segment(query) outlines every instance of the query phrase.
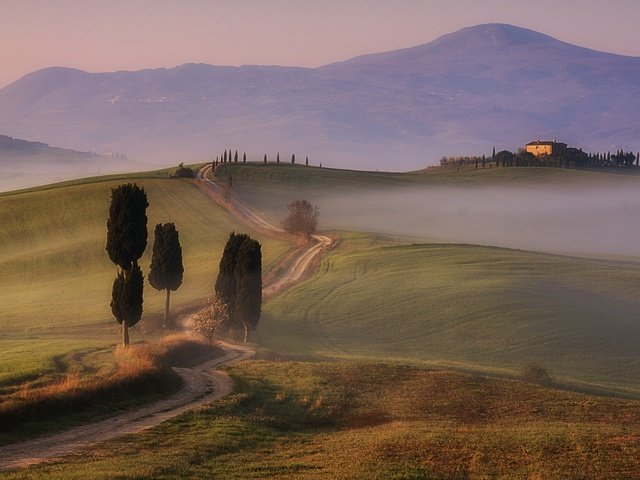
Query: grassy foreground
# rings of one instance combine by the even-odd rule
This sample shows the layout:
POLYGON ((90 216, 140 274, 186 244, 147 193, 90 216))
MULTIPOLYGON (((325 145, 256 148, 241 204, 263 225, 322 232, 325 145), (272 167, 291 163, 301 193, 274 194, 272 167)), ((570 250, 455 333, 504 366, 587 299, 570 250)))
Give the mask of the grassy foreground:
POLYGON ((323 261, 317 275, 299 287, 284 293, 266 304, 257 334, 260 344, 268 349, 289 354, 347 358, 388 359, 434 363, 458 368, 504 374, 514 374, 530 363, 541 365, 559 380, 640 394, 640 297, 640 264, 576 258, 497 248, 465 245, 399 245, 367 235, 345 234, 343 243, 323 261))
POLYGON ((197 478, 361 479, 558 478, 636 478, 640 467, 640 403, 633 401, 602 399, 514 382, 395 365, 356 363, 285 363, 249 362, 230 370, 238 385, 234 394, 207 407, 181 416, 143 434, 103 444, 58 464, 35 467, 0 476, 7 479, 20 478, 77 479, 83 478, 160 479, 197 478))
MULTIPOLYGON (((179 230, 183 249, 185 272, 183 285, 171 297, 174 312, 194 304, 211 294, 220 257, 229 232, 247 230, 213 202, 191 182, 166 178, 166 172, 152 172, 157 178, 139 175, 108 177, 80 181, 76 183, 0 195, 0 293, 0 386, 13 384, 60 371, 60 360, 70 353, 105 348, 119 341, 119 327, 112 317, 109 306, 111 287, 116 270, 105 252, 106 223, 111 187, 134 180, 147 190, 150 206, 148 210, 149 243, 141 262, 143 272, 148 273, 155 223, 174 222, 179 230)), ((132 332, 132 341, 147 338, 156 318, 160 316, 164 305, 164 294, 156 291, 145 282, 144 320, 132 332)), ((265 267, 289 249, 287 244, 248 232, 262 242, 265 267)))

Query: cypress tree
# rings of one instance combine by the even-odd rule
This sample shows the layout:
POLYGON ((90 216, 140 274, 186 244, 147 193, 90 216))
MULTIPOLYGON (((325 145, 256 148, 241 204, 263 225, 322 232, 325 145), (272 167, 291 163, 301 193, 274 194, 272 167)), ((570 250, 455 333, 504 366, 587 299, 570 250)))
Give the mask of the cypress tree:
POLYGON ((291 161, 292 166, 294 163, 295 165, 295 154, 292 154, 291 161))
POLYGON ((236 288, 236 298, 235 302, 236 318, 237 324, 242 326, 244 333, 244 343, 247 342, 249 330, 254 330, 256 327, 260 318, 262 297, 262 264, 261 247, 260 243, 249 237, 244 240, 239 251, 235 270, 236 288))
POLYGON ((116 319, 123 327, 123 342, 126 347, 129 342, 128 328, 134 325, 140 320, 142 312, 142 293, 143 289, 142 274, 137 262, 144 252, 147 242, 147 222, 146 209, 148 205, 146 192, 135 184, 124 184, 112 189, 107 224, 107 242, 106 249, 110 258, 121 270, 117 275, 112 288, 111 308, 116 319))
POLYGON ((238 152, 236 149, 234 157, 234 162, 237 163, 238 163, 238 152))
POLYGON ((306 167, 307 166, 309 165, 309 161, 308 156, 306 156, 305 163, 306 167))
POLYGON ((107 238, 106 249, 112 262, 124 270, 129 270, 133 262, 137 261, 142 256, 147 244, 147 222, 146 209, 148 205, 146 192, 136 184, 125 184, 111 189, 111 202, 109 208, 109 216, 107 222, 107 238))
POLYGON ((129 345, 129 334, 128 329, 138 323, 142 316, 143 296, 143 276, 140 268, 136 261, 129 271, 121 270, 118 273, 112 287, 112 299, 110 304, 112 312, 118 323, 122 325, 123 343, 125 347, 129 345))
POLYGON ((276 163, 278 164, 280 163, 279 152, 277 154, 276 163))
POLYGON ((154 243, 151 264, 148 279, 153 288, 160 291, 166 290, 165 312, 164 313, 163 328, 166 328, 169 324, 170 292, 178 289, 182 284, 184 269, 182 259, 182 250, 179 238, 179 234, 173 223, 166 223, 164 224, 157 224, 154 231, 154 243))
POLYGON ((486 158, 484 154, 483 153, 482 160, 482 168, 485 168, 486 160, 486 158))
POLYGON ((223 157, 223 163, 226 164, 227 160, 227 153, 225 149, 223 157))
POLYGON ((267 156, 268 155, 264 154, 264 158, 263 160, 264 164, 267 164, 267 156))
POLYGON ((243 163, 246 163, 246 152, 244 152, 243 155, 243 163))
POLYGON ((240 249, 244 241, 249 237, 245 234, 237 234, 233 231, 227 240, 219 266, 218 274, 215 285, 215 289, 216 295, 222 302, 228 306, 229 321, 227 326, 231 325, 235 322, 236 292, 236 284, 235 271, 240 249))

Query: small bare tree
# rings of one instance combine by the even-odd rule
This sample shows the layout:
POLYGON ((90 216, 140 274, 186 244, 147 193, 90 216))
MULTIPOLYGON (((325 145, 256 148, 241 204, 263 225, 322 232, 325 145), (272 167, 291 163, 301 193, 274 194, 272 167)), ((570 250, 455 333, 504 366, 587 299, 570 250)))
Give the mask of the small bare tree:
POLYGON ((295 200, 287 205, 288 213, 282 224, 283 228, 288 232, 294 234, 302 234, 308 239, 316 230, 319 214, 319 209, 306 200, 295 200))
POLYGON ((228 306, 220 299, 214 296, 208 299, 203 309, 194 315, 193 320, 193 330, 207 339, 212 342, 216 335, 222 334, 228 323, 228 306))

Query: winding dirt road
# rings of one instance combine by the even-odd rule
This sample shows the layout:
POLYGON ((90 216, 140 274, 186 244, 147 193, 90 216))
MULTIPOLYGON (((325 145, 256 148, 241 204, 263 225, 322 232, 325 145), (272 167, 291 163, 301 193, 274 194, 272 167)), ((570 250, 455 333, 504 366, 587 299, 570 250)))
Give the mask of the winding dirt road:
MULTIPOLYGON (((60 432, 5 446, 0 448, 0 471, 16 469, 40 463, 53 462, 71 454, 77 454, 89 446, 125 435, 138 433, 157 425, 184 412, 228 395, 233 389, 233 382, 225 372, 217 370, 218 366, 233 364, 249 358, 255 353, 251 346, 219 342, 219 346, 225 351, 224 355, 191 368, 173 368, 183 381, 183 388, 171 397, 124 413, 99 422, 79 426, 60 432)), ((282 260, 282 264, 278 266, 278 276, 263 286, 263 296, 267 298, 302 279, 320 253, 333 244, 332 238, 315 234, 310 243, 295 250, 282 260)), ((198 171, 197 185, 207 191, 211 198, 253 229, 283 239, 286 235, 282 229, 272 225, 232 196, 226 198, 221 188, 206 178, 211 166, 198 171)))
POLYGON ((6 446, 0 448, 0 470, 20 468, 39 463, 52 462, 68 455, 74 454, 91 445, 125 435, 137 433, 157 425, 186 411, 228 395, 233 389, 233 382, 225 372, 215 370, 219 365, 235 363, 249 358, 254 354, 254 350, 247 346, 219 342, 219 346, 225 351, 224 355, 191 368, 173 368, 183 381, 183 388, 177 393, 169 398, 124 413, 98 422, 79 426, 61 432, 6 446))
MULTIPOLYGON (((295 250, 293 256, 286 259, 286 265, 282 265, 277 278, 263 287, 263 297, 269 298, 284 289, 300 281, 313 265, 313 261, 325 250, 331 247, 334 241, 331 237, 315 234, 307 244, 295 250)), ((220 205, 253 229, 278 238, 286 238, 287 234, 282 228, 272 225, 249 207, 241 202, 231 193, 227 192, 221 187, 207 178, 212 168, 210 163, 197 172, 198 184, 220 205)))

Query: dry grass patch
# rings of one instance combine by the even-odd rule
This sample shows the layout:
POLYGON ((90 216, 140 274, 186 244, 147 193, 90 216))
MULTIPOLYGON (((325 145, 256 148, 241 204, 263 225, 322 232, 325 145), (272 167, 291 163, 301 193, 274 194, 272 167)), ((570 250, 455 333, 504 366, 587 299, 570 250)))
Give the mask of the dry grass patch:
POLYGON ((127 348, 117 346, 111 355, 100 351, 93 360, 100 362, 100 368, 83 370, 82 357, 61 375, 54 376, 4 388, 0 401, 0 432, 12 434, 12 430, 24 428, 24 424, 57 421, 55 417, 81 414, 81 418, 120 409, 172 393, 180 387, 180 381, 169 367, 174 366, 186 366, 198 363, 221 354, 222 350, 189 335, 172 335, 162 339, 159 343, 146 343, 134 344, 127 348))
POLYGON ((229 369, 236 382, 236 392, 207 408, 183 415, 141 435, 116 441, 59 464, 7 474, 7 478, 176 478, 379 479, 588 478, 640 478, 640 402, 588 396, 520 382, 470 376, 460 373, 372 363, 247 362, 229 369))

